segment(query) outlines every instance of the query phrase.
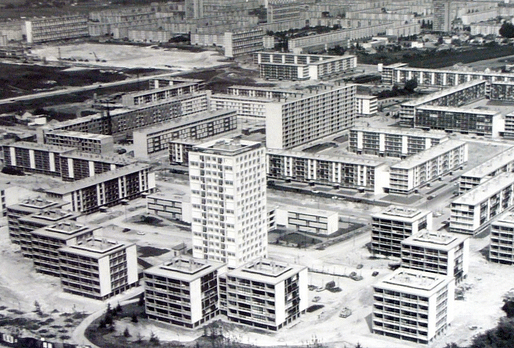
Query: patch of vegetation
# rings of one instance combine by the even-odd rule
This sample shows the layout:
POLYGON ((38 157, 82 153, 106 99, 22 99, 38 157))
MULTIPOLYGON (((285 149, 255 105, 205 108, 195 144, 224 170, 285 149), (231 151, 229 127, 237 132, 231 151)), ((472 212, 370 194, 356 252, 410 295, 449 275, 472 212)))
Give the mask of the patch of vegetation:
POLYGON ((137 249, 138 253, 140 257, 151 257, 160 256, 170 251, 170 249, 159 248, 150 246, 138 246, 137 249))
POLYGON ((324 305, 320 304, 317 304, 309 306, 306 310, 308 313, 311 313, 316 311, 324 307, 324 305))

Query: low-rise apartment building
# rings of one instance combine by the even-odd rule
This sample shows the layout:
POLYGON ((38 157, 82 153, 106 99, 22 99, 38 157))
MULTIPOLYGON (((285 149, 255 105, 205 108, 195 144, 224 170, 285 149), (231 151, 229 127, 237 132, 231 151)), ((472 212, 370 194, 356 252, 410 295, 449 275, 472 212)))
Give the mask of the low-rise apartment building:
POLYGON ((135 158, 147 158, 168 150, 169 142, 176 139, 202 139, 235 130, 238 125, 236 112, 231 110, 219 110, 217 111, 209 111, 203 112, 184 118, 159 125, 134 131, 133 135, 134 151, 135 158))
POLYGON ((357 57, 352 55, 342 56, 314 55, 286 53, 269 52, 257 52, 254 61, 259 65, 260 77, 265 79, 280 80, 320 80, 338 77, 352 71, 357 67, 357 57))
POLYGON ((455 278, 456 285, 467 277, 469 266, 469 239, 465 236, 456 236, 451 234, 440 232, 424 230, 402 241, 401 246, 401 268, 415 269, 421 271, 446 275, 455 278))
POLYGON ((15 142, 3 146, 4 165, 10 168, 14 168, 26 172, 55 176, 61 176, 61 163, 60 156, 67 153, 74 151, 74 148, 51 145, 46 145, 28 142, 15 142))
POLYGON ((93 134, 81 132, 58 130, 44 132, 44 138, 43 140, 44 144, 74 148, 81 152, 96 154, 112 154, 114 151, 114 140, 112 136, 100 134, 93 134))
POLYGON ((145 312, 149 319, 187 328, 195 328, 216 317, 220 312, 218 277, 220 273, 226 273, 226 264, 189 257, 179 256, 164 264, 152 267, 144 271, 145 293, 145 312))
POLYGON ((64 153, 60 157, 61 163, 60 167, 61 173, 61 178, 65 181, 75 181, 94 176, 105 172, 112 171, 125 166, 133 164, 137 161, 134 158, 125 156, 106 156, 83 153, 76 151, 64 153))
POLYGON ((191 223, 192 221, 190 197, 183 194, 181 195, 177 194, 173 195, 162 193, 157 193, 146 196, 147 207, 147 211, 152 214, 169 219, 191 223))
POLYGON ((88 20, 87 16, 81 15, 70 15, 55 16, 36 18, 36 17, 26 20, 22 28, 26 38, 27 43, 40 43, 45 42, 79 38, 89 36, 88 24, 88 20))
POLYGON ((411 236, 425 229, 432 230, 432 212, 425 210, 403 207, 392 206, 379 213, 372 215, 372 236, 371 240, 373 253, 401 258, 401 242, 411 236))
POLYGON ((364 95, 356 94, 356 116, 361 117, 365 116, 367 117, 376 115, 378 111, 378 97, 369 95, 364 95))
POLYGON ((266 104, 266 147, 276 149, 287 149, 305 144, 326 136, 331 135, 352 127, 355 121, 355 105, 356 85, 348 85, 319 90, 311 94, 298 98, 274 102, 266 104))
POLYGON ((445 333, 454 317, 454 299, 455 283, 453 277, 413 270, 409 270, 400 268, 373 287, 372 333, 421 344, 429 344, 445 333))
POLYGON ((57 209, 62 207, 66 203, 55 200, 50 200, 40 197, 34 198, 26 199, 17 204, 11 205, 6 207, 9 235, 10 239, 13 244, 20 244, 20 219, 22 218, 38 212, 50 209, 57 209))
POLYGON ((75 240, 58 250, 60 279, 63 291, 69 293, 98 300, 103 300, 119 294, 130 288, 138 285, 138 265, 136 245, 132 243, 126 243, 97 238, 91 238, 83 241, 75 240))
POLYGON ((249 263, 226 273, 226 294, 227 302, 226 313, 229 321, 269 331, 276 331, 291 323, 304 313, 308 306, 308 276, 307 267, 288 264, 263 258, 249 263))
POLYGON ((491 229, 489 253, 489 259, 491 262, 511 265, 514 264, 514 213, 510 212, 507 212, 491 224, 491 229))
POLYGON ((507 113, 504 117, 504 130, 502 136, 507 139, 514 139, 514 112, 509 112, 511 113, 507 113))
POLYGON ((61 271, 59 258, 59 249, 64 246, 79 243, 83 243, 94 238, 94 233, 99 227, 94 228, 76 223, 75 221, 61 221, 56 224, 44 227, 31 232, 31 254, 35 269, 38 272, 57 277, 60 277, 61 271))
POLYGON ((390 174, 389 193, 407 194, 411 193, 432 181, 439 179, 454 170, 460 169, 468 160, 468 147, 466 142, 455 140, 449 140, 444 142, 412 156, 396 164, 390 166, 390 174))
POLYGON ((349 145, 348 150, 359 154, 368 154, 386 157, 395 157, 404 158, 424 151, 436 145, 448 140, 448 136, 443 132, 434 131, 430 132, 418 130, 409 130, 389 128, 355 127, 350 130, 349 145))
POLYGON ((245 96, 229 94, 213 94, 210 98, 210 104, 211 110, 235 110, 237 115, 241 117, 253 117, 265 119, 266 117, 266 104, 274 101, 272 99, 250 96, 245 96))
POLYGON ((200 84, 195 81, 175 81, 168 78, 166 86, 163 82, 161 87, 159 80, 155 81, 151 89, 124 94, 122 97, 122 104, 126 107, 135 107, 148 104, 157 103, 169 100, 175 97, 200 91, 200 84))
POLYGON ((125 200, 135 199, 145 193, 151 193, 155 188, 155 173, 150 173, 148 165, 140 164, 133 164, 111 171, 96 175, 93 177, 84 179, 46 190, 47 195, 52 198, 61 200, 67 203, 72 211, 88 214, 96 211, 103 207, 113 206, 121 203, 125 200))
POLYGON ((472 189, 498 175, 505 172, 514 172, 514 146, 508 149, 495 156, 462 174, 459 181, 459 194, 462 194, 472 189))
POLYGON ((274 87, 245 86, 239 85, 234 85, 227 88, 227 94, 232 95, 247 97, 252 97, 270 99, 281 99, 302 97, 307 92, 298 90, 290 89, 282 89, 274 87))
POLYGON ((305 183, 312 183, 356 189, 361 189, 379 194, 384 192, 384 188, 388 186, 389 182, 389 167, 382 161, 366 159, 348 156, 330 156, 306 153, 307 152, 267 149, 267 175, 269 179, 279 179, 284 180, 288 179, 305 183))
POLYGON ((468 191, 451 202, 451 211, 449 228, 451 232, 466 234, 471 235, 476 235, 484 230, 496 216, 512 207, 514 195, 514 173, 513 172, 503 173, 468 191))
POLYGON ((283 225, 287 228, 306 233, 324 236, 328 236, 339 231, 339 214, 335 211, 329 211, 298 206, 278 206, 274 211, 275 218, 274 223, 278 225, 283 225))
POLYGON ((264 49, 264 42, 263 40, 265 33, 262 27, 255 27, 228 31, 224 33, 224 56, 232 58, 260 51, 264 49))
POLYGON ((32 231, 47 226, 56 224, 62 221, 75 221, 80 215, 80 214, 56 208, 48 208, 20 218, 19 221, 19 242, 22 255, 28 258, 32 258, 32 231))

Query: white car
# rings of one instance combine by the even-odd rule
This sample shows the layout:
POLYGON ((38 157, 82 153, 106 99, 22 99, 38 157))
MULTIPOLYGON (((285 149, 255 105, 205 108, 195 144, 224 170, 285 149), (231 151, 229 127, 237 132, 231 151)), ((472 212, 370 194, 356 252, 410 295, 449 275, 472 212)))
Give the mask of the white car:
POLYGON ((145 232, 139 231, 137 231, 137 235, 145 235, 145 232))

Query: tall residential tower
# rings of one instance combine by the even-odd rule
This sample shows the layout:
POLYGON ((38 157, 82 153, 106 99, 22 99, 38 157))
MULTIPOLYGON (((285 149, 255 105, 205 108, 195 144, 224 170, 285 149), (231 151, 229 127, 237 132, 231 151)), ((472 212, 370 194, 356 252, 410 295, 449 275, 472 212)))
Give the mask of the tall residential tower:
POLYGON ((265 149, 260 143, 233 139, 222 139, 208 142, 195 146, 189 156, 189 164, 192 211, 193 257, 227 263, 230 269, 236 268, 248 262, 267 255, 266 200, 266 182, 265 149))

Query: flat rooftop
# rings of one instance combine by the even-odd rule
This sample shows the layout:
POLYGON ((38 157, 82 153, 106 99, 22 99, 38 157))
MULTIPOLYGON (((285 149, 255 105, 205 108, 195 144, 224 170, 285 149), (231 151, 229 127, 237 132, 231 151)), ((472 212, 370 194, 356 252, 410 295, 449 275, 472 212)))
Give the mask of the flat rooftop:
POLYGON ((441 111, 452 112, 457 113, 461 113, 478 114, 486 116, 492 116, 501 115, 501 112, 492 110, 475 108, 465 108, 445 106, 425 105, 418 107, 418 110, 441 111))
POLYGON ((190 195, 185 193, 179 194, 181 193, 162 192, 157 193, 151 194, 147 196, 147 199, 157 199, 169 201, 179 201, 184 203, 185 202, 190 202, 190 195))
POLYGON ((473 168, 466 172, 461 175, 461 177, 466 177, 483 178, 493 173, 503 167, 513 162, 514 162, 514 147, 511 147, 506 150, 473 168))
POLYGON ((28 142, 22 141, 20 142, 16 142, 8 144, 7 145, 7 146, 12 147, 33 150, 39 150, 52 152, 59 153, 63 153, 70 152, 76 150, 74 147, 67 147, 54 145, 50 145, 38 143, 28 142))
POLYGON ((468 237, 460 235, 456 236, 451 234, 435 231, 422 230, 417 235, 413 235, 402 241, 402 244, 440 250, 444 251, 448 251, 454 248, 468 238, 468 237))
POLYGON ((349 131, 377 133, 399 135, 404 135, 416 137, 423 137, 433 139, 440 139, 440 140, 448 138, 448 134, 444 131, 435 130, 427 131, 422 130, 418 129, 409 129, 387 128, 363 127, 353 127, 349 131))
POLYGON ((297 265, 293 265, 269 259, 259 259, 246 264, 227 273, 227 276, 230 276, 257 281, 269 284, 277 284, 285 280, 298 273, 308 267, 297 265))
POLYGON ((380 218, 400 220, 407 221, 414 221, 424 216, 428 215, 431 211, 413 208, 397 206, 390 206, 381 212, 376 214, 371 215, 374 217, 380 218))
MULTIPOLYGON (((127 93, 121 97, 130 98, 134 98, 151 94, 173 90, 180 89, 186 87, 197 86, 199 82, 187 81, 181 81, 178 83, 174 83, 178 81, 173 81, 173 84, 162 87, 145 90, 141 91, 127 93)), ((161 78, 157 78, 154 80, 161 80, 161 78)))
POLYGON ((244 101, 266 103, 279 100, 279 98, 269 98, 254 96, 239 95, 231 94, 216 93, 211 95, 211 99, 228 99, 233 100, 244 101))
MULTIPOLYGON (((472 71, 461 70, 441 69, 421 68, 409 67, 407 63, 396 63, 394 64, 383 67, 386 68, 393 68, 401 70, 412 71, 428 72, 439 73, 459 73, 469 75, 491 76, 508 77, 514 78, 514 74, 494 72, 472 71)), ((484 80, 473 80, 476 81, 480 81, 484 82, 484 80)))
POLYGON ((342 163, 349 163, 357 165, 362 165, 372 167, 376 167, 386 165, 384 161, 380 160, 372 159, 366 159, 360 156, 356 156, 346 155, 343 156, 339 155, 325 155, 293 150, 273 149, 267 149, 267 153, 271 155, 280 155, 288 157, 292 157, 308 159, 324 160, 342 163))
POLYGON ((234 115, 236 115, 236 110, 217 110, 215 111, 205 111, 189 115, 186 117, 181 117, 148 127, 136 130, 134 130, 134 134, 145 134, 147 135, 153 133, 157 134, 167 132, 170 130, 179 128, 185 126, 194 124, 212 119, 234 115))
POLYGON ((89 233, 101 227, 94 227, 94 228, 76 223, 75 221, 62 221, 56 224, 51 225, 37 229, 31 232, 32 234, 49 238, 64 240, 68 240, 82 234, 89 233))
POLYGON ((26 209, 34 211, 45 209, 52 207, 56 208, 64 205, 65 203, 61 202, 53 201, 40 197, 34 198, 26 199, 19 203, 8 207, 12 209, 26 209))
POLYGON ((80 242, 80 244, 76 244, 64 247, 59 250, 69 253, 77 254, 81 256, 95 259, 99 259, 109 255, 120 250, 122 250, 135 245, 134 243, 127 244, 122 242, 104 239, 94 238, 84 242, 80 242))
POLYGON ((289 212, 298 213, 308 215, 324 217, 329 217, 334 215, 338 215, 338 211, 332 211, 317 209, 301 206, 296 206, 289 205, 285 206, 278 206, 278 209, 285 210, 289 212))
POLYGON ((132 164, 137 162, 137 160, 131 157, 118 155, 108 156, 96 154, 82 152, 77 150, 72 152, 64 154, 65 155, 60 156, 64 158, 69 158, 83 160, 88 160, 92 161, 108 163, 122 165, 127 165, 132 164))
POLYGON ((193 147, 193 152, 208 153, 222 155, 232 156, 262 147, 262 143, 258 142, 243 140, 235 139, 223 138, 219 139, 213 140, 199 144, 193 147))
POLYGON ((415 293, 415 294, 428 296, 432 293, 434 293, 437 288, 442 285, 449 282, 451 278, 447 276, 420 271, 417 270, 405 269, 400 268, 392 274, 387 277, 381 282, 376 285, 379 288, 385 288, 404 293, 415 293))
POLYGON ((486 200, 491 196, 502 190, 506 187, 514 183, 514 173, 510 172, 506 172, 499 175, 473 188, 451 202, 452 205, 455 204, 471 205, 473 206, 482 202, 486 200))
MULTIPOLYGON (((486 80, 472 80, 443 90, 438 92, 432 93, 426 96, 421 97, 401 104, 402 106, 406 106, 419 107, 430 102, 451 94, 474 86, 482 84, 486 84, 486 80)), ((427 69, 421 69, 421 71, 425 71, 427 69)))
POLYGON ((444 142, 429 148, 421 152, 411 156, 400 162, 391 166, 391 170, 394 169, 412 169, 448 152, 456 149, 466 145, 466 141, 452 140, 448 140, 444 142))
POLYGON ((92 177, 90 177, 73 182, 65 184, 55 188, 51 188, 46 190, 47 193, 53 194, 62 195, 73 192, 77 190, 92 186, 113 179, 144 170, 149 169, 149 165, 141 163, 134 163, 114 170, 98 174, 92 177))
POLYGON ((188 282, 190 282, 223 267, 224 264, 207 260, 184 256, 182 255, 160 265, 155 266, 145 270, 145 274, 150 274, 156 276, 161 276, 173 279, 182 280, 188 282))
POLYGON ((52 134, 65 137, 71 137, 90 140, 96 140, 100 141, 109 139, 113 139, 113 137, 109 135, 98 134, 75 131, 72 131, 56 129, 46 133, 48 134, 52 134))
POLYGON ((38 224, 51 224, 61 220, 73 218, 80 216, 81 214, 57 208, 50 208, 48 209, 42 210, 22 218, 19 220, 25 222, 30 222, 38 224))
POLYGON ((514 225, 514 212, 506 212, 497 219, 497 221, 492 223, 493 225, 495 224, 510 225, 510 226, 514 225))

